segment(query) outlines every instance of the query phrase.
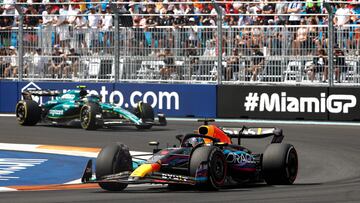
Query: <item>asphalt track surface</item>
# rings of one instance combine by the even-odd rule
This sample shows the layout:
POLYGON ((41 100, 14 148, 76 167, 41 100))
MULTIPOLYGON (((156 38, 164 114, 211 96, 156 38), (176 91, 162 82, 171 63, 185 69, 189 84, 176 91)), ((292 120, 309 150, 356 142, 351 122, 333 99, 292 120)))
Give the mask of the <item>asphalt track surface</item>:
MULTIPOLYGON (((222 189, 216 192, 202 192, 191 189, 185 189, 177 191, 170 190, 163 186, 147 186, 129 187, 125 191, 116 193, 103 191, 99 189, 62 190, 50 191, 34 191, 6 192, 0 193, 0 202, 10 202, 14 203, 21 202, 31 203, 50 202, 155 202, 273 202, 360 202, 360 126, 298 125, 277 125, 276 126, 284 129, 285 137, 284 142, 293 144, 297 149, 299 157, 299 173, 295 184, 290 186, 268 186, 264 184, 248 185, 231 188, 222 189)), ((91 147, 102 147, 113 142, 122 142, 127 144, 131 150, 144 151, 151 151, 152 147, 147 146, 147 141, 159 140, 162 147, 178 143, 174 135, 192 132, 199 124, 195 122, 183 121, 170 121, 167 127, 155 127, 151 130, 138 131, 133 127, 126 127, 111 129, 104 129, 91 132, 76 128, 39 126, 31 127, 21 127, 17 125, 14 117, 0 117, 1 142, 8 143, 62 145, 91 147)), ((262 151, 270 141, 268 138, 261 140, 244 140, 242 144, 256 151, 262 151)), ((217 125, 239 127, 240 123, 217 123, 217 125)), ((246 124, 250 126, 264 126, 264 124, 246 124)))

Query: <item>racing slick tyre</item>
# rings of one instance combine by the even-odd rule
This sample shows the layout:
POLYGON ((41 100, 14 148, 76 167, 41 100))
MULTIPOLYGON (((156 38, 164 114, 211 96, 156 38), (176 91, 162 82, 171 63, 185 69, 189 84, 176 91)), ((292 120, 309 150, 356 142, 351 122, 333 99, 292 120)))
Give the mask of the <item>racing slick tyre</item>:
MULTIPOLYGON (((113 174, 125 171, 131 171, 132 167, 132 159, 127 146, 121 143, 117 143, 107 146, 102 149, 97 157, 95 169, 96 169, 96 179, 99 180, 104 176, 113 174)), ((102 189, 110 191, 121 191, 126 188, 128 184, 113 182, 100 182, 99 185, 102 189)))
POLYGON ((204 147, 199 147, 194 150, 192 154, 190 159, 189 170, 190 176, 199 178, 200 174, 205 172, 197 171, 202 169, 207 170, 207 177, 205 177, 205 180, 199 180, 195 185, 201 190, 216 190, 220 187, 224 185, 225 180, 227 173, 227 166, 226 159, 222 151, 218 147, 212 146, 202 146, 204 147), (205 163, 207 165, 202 165, 205 163))
POLYGON ((80 113, 80 119, 81 127, 86 130, 95 130, 100 127, 97 123, 96 115, 100 113, 101 110, 98 104, 94 103, 87 103, 81 108, 80 113))
POLYGON ((20 125, 28 126, 32 126, 36 124, 40 121, 41 117, 41 108, 40 108, 38 103, 32 100, 22 100, 18 102, 16 106, 16 114, 17 120, 20 125))
POLYGON ((263 176, 267 184, 272 185, 287 185, 292 184, 295 180, 297 176, 298 168, 298 158, 297 153, 293 145, 289 144, 275 143, 269 145, 265 150, 263 154, 262 163, 262 168, 263 176))
MULTIPOLYGON (((142 102, 138 102, 136 108, 133 110, 135 115, 140 118, 141 118, 144 123, 149 122, 154 122, 154 113, 153 109, 149 104, 142 102)), ((153 126, 150 124, 146 124, 144 125, 137 125, 135 126, 139 129, 149 129, 153 126)))

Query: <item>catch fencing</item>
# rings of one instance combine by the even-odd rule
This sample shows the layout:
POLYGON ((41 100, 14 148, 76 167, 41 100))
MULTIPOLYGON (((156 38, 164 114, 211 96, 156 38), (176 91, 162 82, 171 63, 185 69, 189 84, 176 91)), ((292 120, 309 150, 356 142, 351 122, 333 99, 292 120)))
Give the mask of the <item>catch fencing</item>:
MULTIPOLYGON (((0 77, 15 80, 53 80, 76 81, 121 81, 144 82, 188 83, 210 83, 223 84, 254 83, 333 85, 330 79, 340 83, 335 85, 358 85, 360 76, 359 66, 360 28, 358 24, 348 25, 341 28, 331 27, 334 33, 334 41, 330 40, 331 30, 328 24, 322 25, 314 22, 310 25, 275 25, 233 26, 223 25, 222 20, 218 18, 214 18, 218 26, 195 26, 190 23, 185 26, 141 26, 136 24, 131 27, 124 27, 115 23, 114 27, 104 28, 79 27, 72 25, 44 25, 32 28, 26 27, 20 29, 16 27, 0 30, 0 41, 2 48, 0 52, 0 77), (341 49, 342 54, 337 54, 337 49, 341 49), (333 49, 335 43, 339 47, 333 49), (321 51, 325 52, 319 57, 321 51)), ((113 14, 114 20, 119 14, 113 14)))

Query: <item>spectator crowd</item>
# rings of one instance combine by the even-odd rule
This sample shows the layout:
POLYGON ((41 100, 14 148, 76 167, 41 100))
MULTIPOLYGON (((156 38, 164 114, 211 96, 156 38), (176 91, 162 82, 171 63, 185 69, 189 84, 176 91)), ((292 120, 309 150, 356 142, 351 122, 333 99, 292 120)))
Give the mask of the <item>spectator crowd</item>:
MULTIPOLYGON (((73 0, 69 1, 59 0, 3 0, 0 6, 0 55, 7 56, 0 58, 0 77, 17 76, 17 65, 13 59, 16 55, 17 39, 17 28, 19 24, 19 15, 13 3, 20 3, 20 8, 25 15, 24 22, 24 46, 25 54, 51 56, 46 64, 48 71, 55 75, 76 75, 77 68, 65 62, 71 57, 82 55, 107 54, 113 54, 114 42, 114 17, 112 9, 107 1, 73 0)), ((307 0, 282 3, 278 0, 265 0, 256 3, 252 1, 248 3, 232 1, 220 4, 223 14, 223 24, 225 28, 223 36, 223 55, 231 66, 226 69, 226 78, 230 80, 233 69, 238 70, 236 57, 243 56, 253 56, 257 58, 261 55, 316 55, 320 53, 327 56, 328 35, 326 26, 329 21, 326 10, 321 0, 317 2, 307 0), (283 50, 287 47, 285 54, 283 50)), ((199 56, 214 56, 219 55, 217 45, 218 39, 216 28, 210 26, 217 26, 216 11, 212 4, 195 0, 157 1, 130 1, 123 0, 118 2, 116 9, 121 13, 132 14, 133 27, 121 30, 120 39, 121 47, 126 47, 127 55, 142 56, 154 56, 163 57, 171 48, 172 56, 181 56, 192 57, 191 64, 199 64, 199 56)), ((360 32, 359 23, 360 5, 351 3, 356 0, 349 0, 345 3, 332 4, 335 13, 334 22, 336 33, 335 42, 340 49, 346 50, 347 54, 355 55, 360 48, 360 32)), ((256 77, 264 61, 253 60, 249 65, 249 70, 256 77)), ((165 72, 172 70, 168 68, 165 72)))

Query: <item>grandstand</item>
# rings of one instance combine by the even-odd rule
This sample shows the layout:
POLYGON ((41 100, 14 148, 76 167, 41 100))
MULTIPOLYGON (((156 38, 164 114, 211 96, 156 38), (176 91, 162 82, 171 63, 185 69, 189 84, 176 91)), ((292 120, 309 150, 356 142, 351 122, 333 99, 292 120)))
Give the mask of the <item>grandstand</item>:
POLYGON ((332 80, 338 83, 355 85, 359 83, 360 17, 360 5, 349 0, 345 3, 335 2, 330 4, 331 16, 323 1, 261 1, 257 2, 243 1, 224 1, 220 2, 200 1, 168 1, 164 2, 150 1, 125 1, 114 2, 35 0, 17 3, 13 0, 5 0, 0 5, 0 79, 23 80, 31 79, 44 80, 88 81, 142 81, 199 83, 272 83, 332 85, 332 80))

